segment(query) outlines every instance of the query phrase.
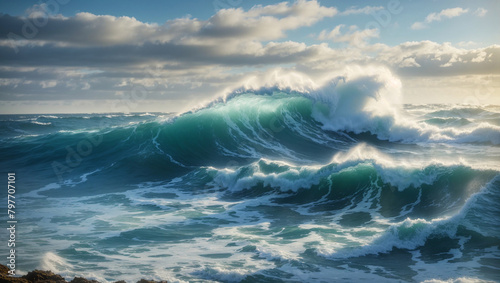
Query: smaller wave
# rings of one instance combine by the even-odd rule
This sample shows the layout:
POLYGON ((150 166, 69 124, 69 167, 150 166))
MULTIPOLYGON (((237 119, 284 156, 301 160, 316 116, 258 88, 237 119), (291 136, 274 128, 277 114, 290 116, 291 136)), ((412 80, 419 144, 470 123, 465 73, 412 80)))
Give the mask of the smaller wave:
MULTIPOLYGON (((481 233, 481 227, 487 227, 491 225, 488 218, 482 219, 475 217, 476 222, 467 221, 472 216, 476 216, 483 206, 485 198, 489 198, 493 207, 491 216, 494 222, 499 221, 498 212, 498 204, 494 201, 499 198, 494 194, 498 190, 497 186, 500 181, 500 175, 497 175, 494 179, 487 184, 478 192, 469 197, 466 202, 458 212, 451 216, 438 218, 430 220, 408 218, 403 221, 390 225, 384 233, 365 245, 359 247, 339 248, 336 250, 326 250, 318 249, 318 254, 331 259, 337 259, 364 256, 370 254, 375 254, 386 253, 396 248, 401 249, 412 250, 424 246, 429 238, 436 237, 447 237, 453 239, 459 238, 457 232, 460 226, 466 226, 466 228, 481 233)), ((483 210, 480 215, 486 216, 483 210)), ((498 234, 493 235, 498 237, 498 234)), ((487 234, 482 236, 488 236, 487 234)))
POLYGON ((261 159, 247 166, 243 166, 236 169, 225 168, 219 169, 208 167, 215 175, 214 180, 219 186, 235 191, 239 191, 252 188, 260 184, 285 191, 297 191, 302 188, 306 189, 319 184, 321 180, 338 173, 348 170, 358 170, 363 171, 365 167, 370 172, 374 172, 385 183, 395 187, 400 191, 410 188, 417 188, 423 185, 431 185, 441 176, 455 169, 466 168, 477 170, 460 162, 437 162, 433 160, 422 159, 418 160, 414 158, 395 159, 370 146, 362 143, 356 146, 347 152, 341 152, 334 155, 331 162, 321 165, 295 165, 281 161, 273 161, 266 159, 261 159))
POLYGON ((431 118, 423 121, 425 122, 425 123, 433 125, 442 126, 452 127, 456 126, 460 127, 461 126, 468 125, 472 123, 471 121, 465 118, 431 118))
POLYGON ((482 106, 472 107, 468 106, 456 105, 448 105, 439 110, 430 113, 426 115, 430 117, 451 118, 473 118, 482 116, 497 115, 499 114, 494 112, 489 111, 482 106))
POLYGON ((408 218, 402 222, 391 225, 384 234, 380 235, 371 242, 360 247, 356 247, 340 248, 335 251, 318 249, 317 253, 322 256, 332 259, 341 259, 364 256, 371 254, 387 253, 395 248, 411 250, 423 246, 430 235, 435 234, 446 235, 449 237, 454 237, 458 225, 454 222, 450 222, 450 219, 436 219, 431 221, 427 221, 423 219, 412 219, 408 218))
POLYGON ((473 128, 469 130, 460 131, 456 130, 452 131, 454 138, 455 136, 455 141, 465 143, 490 143, 494 145, 500 145, 500 126, 495 126, 488 123, 481 123, 473 128))

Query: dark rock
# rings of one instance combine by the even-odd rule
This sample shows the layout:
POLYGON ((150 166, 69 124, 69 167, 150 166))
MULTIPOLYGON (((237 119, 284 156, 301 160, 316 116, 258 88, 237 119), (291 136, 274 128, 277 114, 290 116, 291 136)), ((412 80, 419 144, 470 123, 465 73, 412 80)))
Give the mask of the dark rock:
POLYGON ((35 270, 30 272, 26 275, 21 278, 23 278, 31 282, 44 283, 64 283, 68 282, 61 276, 53 273, 54 272, 48 271, 35 270))
POLYGON ((6 282, 7 283, 29 283, 26 279, 18 277, 13 277, 9 276, 8 272, 10 269, 6 266, 0 264, 0 283, 6 282))
POLYGON ((160 281, 156 282, 158 281, 148 280, 142 279, 136 282, 139 283, 167 283, 167 281, 160 281))
POLYGON ((85 278, 81 277, 76 277, 71 281, 69 282, 72 283, 99 283, 98 281, 94 280, 89 280, 85 278))
POLYGON ((11 270, 6 266, 0 264, 0 274, 4 275, 8 275, 8 271, 11 270))
POLYGON ((28 283, 30 282, 25 279, 20 277, 12 277, 4 274, 0 274, 0 283, 28 283))
MULTIPOLYGON (((30 272, 26 275, 21 277, 12 277, 8 275, 9 268, 6 266, 0 264, 0 283, 63 283, 68 283, 64 278, 50 271, 46 271, 36 270, 30 272)), ((75 277, 70 283, 100 283, 95 280, 89 280, 85 278, 79 277, 75 277)), ((169 283, 166 281, 157 281, 142 279, 136 282, 139 283, 169 283)), ((114 283, 127 283, 125 280, 115 281, 114 283)))

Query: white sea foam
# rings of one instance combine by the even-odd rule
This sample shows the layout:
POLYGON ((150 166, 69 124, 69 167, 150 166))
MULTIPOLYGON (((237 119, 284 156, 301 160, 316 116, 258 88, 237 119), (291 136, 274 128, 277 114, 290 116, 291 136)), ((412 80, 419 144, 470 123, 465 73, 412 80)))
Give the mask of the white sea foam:
POLYGON ((53 189, 57 189, 61 187, 59 184, 55 183, 51 183, 41 188, 22 195, 24 197, 39 198, 44 197, 39 194, 42 192, 47 191, 53 189))
POLYGON ((53 123, 49 122, 43 123, 45 122, 32 121, 31 123, 45 126, 50 125, 53 123))
POLYGON ((41 266, 44 270, 51 270, 55 272, 61 273, 66 272, 73 268, 74 267, 70 264, 63 258, 51 252, 49 252, 44 255, 42 259, 41 266))
POLYGON ((422 283, 494 283, 495 281, 486 280, 477 278, 469 277, 461 277, 457 278, 452 278, 443 280, 441 279, 431 279, 422 281, 422 283))
POLYGON ((73 187, 79 184, 87 182, 88 178, 87 177, 101 171, 104 168, 99 168, 97 169, 87 173, 82 174, 79 178, 81 179, 78 181, 73 181, 72 179, 64 180, 63 183, 64 185, 73 187))
POLYGON ((75 272, 75 266, 69 263, 66 259, 51 252, 47 252, 43 257, 41 261, 41 266, 40 266, 42 270, 49 270, 64 277, 70 282, 74 277, 84 277, 90 280, 96 280, 100 282, 107 282, 104 277, 97 275, 91 271, 79 272, 75 272))
POLYGON ((178 165, 179 166, 186 168, 187 166, 177 161, 170 155, 166 153, 160 148, 160 144, 157 141, 158 137, 160 133, 161 129, 159 129, 156 135, 152 140, 152 142, 158 151, 160 152, 167 157, 168 157, 171 162, 178 165))

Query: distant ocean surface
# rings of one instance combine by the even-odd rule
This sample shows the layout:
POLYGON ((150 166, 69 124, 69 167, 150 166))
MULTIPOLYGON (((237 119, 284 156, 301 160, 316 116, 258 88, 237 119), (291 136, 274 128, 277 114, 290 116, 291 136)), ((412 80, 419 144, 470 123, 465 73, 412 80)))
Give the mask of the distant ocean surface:
MULTIPOLYGON (((500 281, 500 106, 422 105, 393 106, 363 93, 363 89, 347 85, 334 95, 277 89, 239 92, 202 108, 178 115, 163 113, 17 115, 0 115, 0 166, 2 173, 15 172, 17 179, 17 272, 22 273, 34 269, 49 269, 70 279, 79 276, 110 282, 122 279, 131 282, 140 278, 182 282, 437 282, 451 279, 465 282, 500 281)), ((2 220, 6 220, 6 201, 1 202, 2 220)), ((7 254, 6 244, 1 244, 2 256, 7 254)), ((3 228, 2 239, 7 239, 7 232, 3 228)), ((1 191, 2 200, 6 199, 6 190, 1 191)))

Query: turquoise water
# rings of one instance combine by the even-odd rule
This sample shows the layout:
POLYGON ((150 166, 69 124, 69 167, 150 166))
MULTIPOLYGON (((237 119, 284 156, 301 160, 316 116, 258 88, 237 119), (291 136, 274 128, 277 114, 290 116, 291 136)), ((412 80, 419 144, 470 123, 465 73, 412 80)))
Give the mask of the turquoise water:
POLYGON ((17 181, 18 253, 18 272, 40 269, 50 269, 67 277, 83 276, 101 281, 152 279, 174 282, 348 282, 370 280, 377 282, 416 282, 462 278, 500 281, 500 176, 500 106, 408 105, 399 108, 370 110, 359 103, 360 95, 343 96, 342 91, 353 92, 347 88, 340 91, 334 102, 319 95, 274 90, 261 93, 240 93, 201 109, 179 115, 166 113, 17 115, 0 115, 0 167, 2 172, 16 172, 17 181))

